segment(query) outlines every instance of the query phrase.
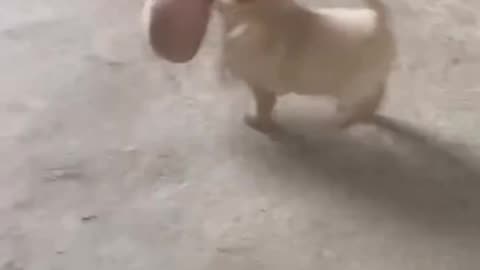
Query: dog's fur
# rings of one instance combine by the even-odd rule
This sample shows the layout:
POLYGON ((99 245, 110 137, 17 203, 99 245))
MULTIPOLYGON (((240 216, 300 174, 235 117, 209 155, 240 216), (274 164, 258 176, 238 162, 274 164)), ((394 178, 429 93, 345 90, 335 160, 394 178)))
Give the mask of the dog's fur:
POLYGON ((396 50, 387 9, 380 0, 364 0, 369 8, 325 8, 314 10, 305 7, 292 0, 216 0, 215 6, 223 18, 224 28, 222 59, 224 68, 234 76, 246 82, 252 91, 256 100, 257 114, 244 117, 249 126, 266 132, 275 126, 272 115, 277 97, 289 93, 304 95, 326 95, 338 98, 336 121, 342 128, 361 121, 368 121, 375 113, 381 102, 396 50))

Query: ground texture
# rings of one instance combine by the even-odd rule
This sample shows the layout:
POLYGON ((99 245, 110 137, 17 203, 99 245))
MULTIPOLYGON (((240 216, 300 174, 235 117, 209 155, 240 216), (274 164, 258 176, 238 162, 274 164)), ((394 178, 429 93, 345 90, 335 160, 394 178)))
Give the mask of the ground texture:
MULTIPOLYGON (((142 1, 116 0, 1 0, 0 5, 0 155, 0 270, 160 269, 165 270, 318 270, 478 270, 480 263, 480 136, 480 16, 480 2, 475 0, 384 0, 391 8, 400 45, 400 54, 382 113, 385 117, 375 125, 359 126, 343 133, 329 131, 320 124, 333 113, 328 101, 292 97, 281 101, 277 117, 291 134, 274 141, 245 127, 240 119, 252 100, 239 84, 220 84, 214 69, 218 48, 218 26, 214 21, 200 55, 188 65, 174 66, 154 58, 142 39, 138 22, 142 1)), ((360 4, 346 1, 325 1, 325 5, 332 4, 360 4)), ((324 1, 310 1, 319 6, 324 1)))

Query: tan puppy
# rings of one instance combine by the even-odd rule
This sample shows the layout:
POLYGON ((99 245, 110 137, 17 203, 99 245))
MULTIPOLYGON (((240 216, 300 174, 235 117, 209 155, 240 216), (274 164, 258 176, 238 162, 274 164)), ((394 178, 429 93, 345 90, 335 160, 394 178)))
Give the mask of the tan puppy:
POLYGON ((392 63, 396 53, 394 37, 390 29, 387 11, 381 0, 365 0, 369 8, 327 8, 312 10, 302 6, 293 0, 216 0, 215 6, 221 13, 225 27, 222 58, 224 68, 234 76, 246 82, 251 89, 256 101, 256 115, 246 115, 245 122, 250 126, 261 131, 268 131, 275 127, 272 113, 277 97, 291 92, 302 95, 328 95, 338 99, 336 121, 340 127, 347 127, 356 122, 367 121, 373 116, 380 104, 385 90, 392 63))

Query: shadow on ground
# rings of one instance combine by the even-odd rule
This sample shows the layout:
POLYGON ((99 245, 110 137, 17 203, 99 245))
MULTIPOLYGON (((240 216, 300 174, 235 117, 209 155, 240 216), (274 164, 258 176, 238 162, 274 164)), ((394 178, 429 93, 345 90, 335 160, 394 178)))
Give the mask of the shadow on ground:
MULTIPOLYGON (((364 138, 343 132, 334 132, 310 131, 300 136, 298 131, 285 133, 274 142, 280 156, 274 156, 273 159, 289 159, 291 169, 308 171, 311 176, 303 179, 289 179, 281 174, 290 168, 272 172, 278 180, 280 185, 303 185, 309 188, 320 188, 326 182, 333 185, 340 185, 351 192, 353 196, 360 196, 376 202, 387 211, 391 212, 419 226, 423 226, 431 232, 473 235, 480 227, 480 171, 465 147, 450 143, 443 142, 424 132, 405 123, 384 117, 378 117, 374 133, 386 135, 390 138, 390 143, 384 143, 378 137, 368 142, 364 138)), ((257 156, 251 158, 256 162, 272 164, 272 156, 266 157, 264 153, 256 150, 257 156)), ((301 124, 308 126, 307 122, 301 124)))

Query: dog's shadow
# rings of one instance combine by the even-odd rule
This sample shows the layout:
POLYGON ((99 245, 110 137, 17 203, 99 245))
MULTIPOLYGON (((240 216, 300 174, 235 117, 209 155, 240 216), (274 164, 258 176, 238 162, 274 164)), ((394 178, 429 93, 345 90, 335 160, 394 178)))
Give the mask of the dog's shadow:
MULTIPOLYGON (((281 136, 276 137, 275 148, 291 162, 295 169, 308 170, 314 177, 289 181, 280 181, 279 185, 298 185, 300 181, 306 181, 305 185, 312 187, 318 179, 328 179, 332 184, 339 185, 358 196, 364 196, 376 201, 389 211, 412 219, 429 228, 433 228, 469 232, 480 230, 480 170, 476 168, 474 159, 456 145, 442 142, 404 123, 384 117, 376 117, 374 133, 388 135, 391 143, 381 143, 379 139, 374 139, 369 142, 345 132, 322 132, 317 130, 313 133, 301 135, 283 132, 281 136)), ((260 154, 263 162, 273 162, 265 157, 260 154)), ((283 175, 277 175, 279 179, 284 179, 283 175)))

